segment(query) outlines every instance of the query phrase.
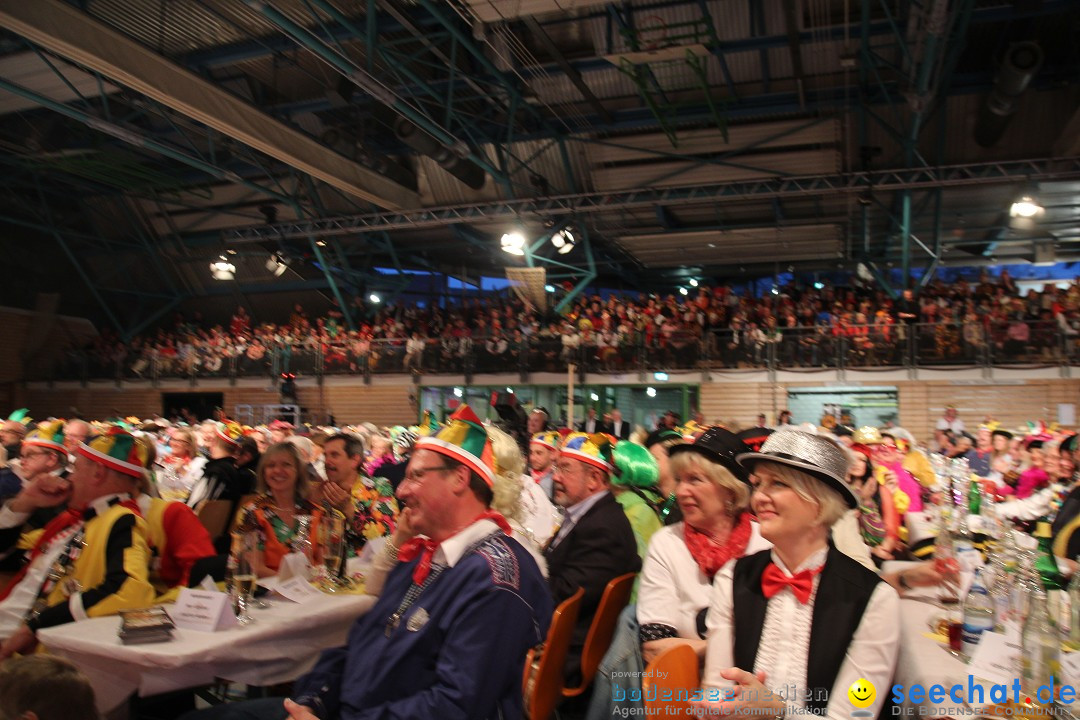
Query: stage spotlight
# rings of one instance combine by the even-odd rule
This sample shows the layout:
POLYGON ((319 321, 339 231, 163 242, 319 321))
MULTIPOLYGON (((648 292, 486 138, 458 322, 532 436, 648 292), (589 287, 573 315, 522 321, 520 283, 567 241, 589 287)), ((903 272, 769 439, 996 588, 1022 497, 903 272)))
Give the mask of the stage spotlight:
POLYGON ((232 280, 235 276, 235 266, 222 255, 218 261, 210 263, 210 268, 213 279, 218 280, 232 280))

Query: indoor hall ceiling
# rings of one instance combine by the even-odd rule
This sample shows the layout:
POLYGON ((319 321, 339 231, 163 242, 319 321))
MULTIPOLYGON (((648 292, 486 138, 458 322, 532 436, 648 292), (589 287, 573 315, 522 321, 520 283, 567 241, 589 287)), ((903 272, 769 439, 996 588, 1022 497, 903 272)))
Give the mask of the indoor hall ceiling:
MULTIPOLYGON (((858 4, 836 0, 739 0, 596 2, 437 0, 41 0, 75 13, 82 38, 118 33, 162 68, 238 103, 195 111, 192 100, 136 81, 142 67, 97 64, 89 41, 51 44, 15 22, 21 2, 0 0, 0 19, 10 31, 0 39, 0 158, 10 171, 0 221, 43 232, 60 223, 72 251, 158 253, 174 299, 215 289, 199 268, 231 247, 247 258, 282 252, 296 259, 281 287, 310 282, 346 295, 360 291, 373 266, 441 270, 469 266, 490 274, 523 261, 498 251, 500 235, 518 226, 535 240, 567 225, 595 250, 591 263, 580 249, 557 260, 595 271, 600 282, 665 285, 692 269, 716 278, 748 266, 910 263, 914 269, 993 257, 1035 259, 1036 244, 1063 259, 1080 253, 1076 184, 1080 179, 1080 5, 1064 0, 1035 3, 976 0, 871 3, 865 19, 858 4), (1042 59, 1015 96, 998 96, 999 120, 984 117, 1001 61, 1023 42, 1037 42, 1042 59), (1007 216, 1013 198, 1037 189, 1046 209, 1031 222, 1017 224, 1007 216), (310 232, 324 217, 341 221, 317 251, 310 232), (303 142, 333 162, 315 169, 303 142), (918 183, 895 171, 932 169, 918 183), (243 132, 245 119, 280 133, 243 132)), ((263 290, 275 281, 252 271, 245 283, 263 290)))

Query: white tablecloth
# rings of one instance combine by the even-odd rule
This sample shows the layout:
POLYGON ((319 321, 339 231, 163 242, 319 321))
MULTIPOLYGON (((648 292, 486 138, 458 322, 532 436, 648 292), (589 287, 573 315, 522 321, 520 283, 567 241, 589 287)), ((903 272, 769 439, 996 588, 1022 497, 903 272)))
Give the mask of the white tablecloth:
POLYGON ((372 608, 377 598, 365 595, 323 595, 303 604, 273 599, 269 608, 251 611, 256 622, 219 632, 207 633, 176 628, 173 641, 143 645, 123 645, 117 635, 120 619, 114 616, 71 623, 39 631, 38 636, 49 652, 72 661, 91 679, 101 712, 109 712, 120 706, 135 692, 145 696, 208 684, 217 678, 253 685, 269 685, 292 680, 308 671, 322 650, 343 644, 353 621, 372 608))
MULTIPOLYGON (((916 683, 927 689, 934 685, 939 684, 947 688, 955 684, 967 685, 969 672, 966 664, 950 653, 945 645, 924 635, 931 632, 930 620, 942 612, 940 608, 922 601, 909 599, 901 601, 902 642, 894 683, 903 685, 906 690, 916 683)), ((947 698, 936 706, 938 715, 948 715, 946 708, 962 707, 947 698)), ((907 701, 901 706, 907 708, 919 705, 907 701)))

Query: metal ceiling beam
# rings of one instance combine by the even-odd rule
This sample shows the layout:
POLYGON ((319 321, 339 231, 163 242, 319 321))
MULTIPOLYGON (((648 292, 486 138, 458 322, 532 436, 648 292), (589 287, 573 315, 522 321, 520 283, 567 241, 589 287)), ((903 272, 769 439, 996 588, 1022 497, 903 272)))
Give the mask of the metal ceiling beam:
POLYGON ((501 221, 522 217, 549 218, 635 208, 653 209, 657 204, 676 205, 707 204, 719 199, 732 200, 862 194, 871 186, 877 191, 924 190, 942 187, 958 187, 1008 183, 1024 180, 1034 182, 1080 179, 1080 157, 1023 160, 931 167, 784 178, 776 178, 669 189, 641 188, 615 192, 596 192, 426 209, 393 213, 376 213, 240 228, 223 232, 221 237, 230 242, 256 242, 267 238, 348 235, 360 231, 452 226, 460 223, 501 221))
POLYGON ((582 96, 596 111, 599 116, 609 123, 613 120, 612 116, 589 87, 584 81, 581 74, 572 66, 535 18, 530 16, 524 19, 525 26, 529 29, 568 78, 574 85, 582 96))
POLYGON ((384 208, 396 210, 420 206, 416 193, 326 148, 313 139, 272 118, 243 101, 140 45, 60 0, 0 0, 0 25, 61 56, 149 97, 218 131, 350 194, 384 208))

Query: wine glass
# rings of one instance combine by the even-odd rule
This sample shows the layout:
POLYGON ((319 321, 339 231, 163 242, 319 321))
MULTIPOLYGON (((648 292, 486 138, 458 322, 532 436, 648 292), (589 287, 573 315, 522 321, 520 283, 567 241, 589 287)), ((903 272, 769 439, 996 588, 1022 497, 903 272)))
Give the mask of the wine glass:
POLYGON ((252 605, 252 599, 257 580, 252 557, 257 550, 256 534, 252 532, 242 533, 239 551, 236 558, 236 566, 233 574, 232 591, 232 598, 239 625, 246 625, 255 622, 249 611, 252 605))
POLYGON ((340 576, 344 555, 344 517, 331 513, 321 519, 318 529, 320 554, 325 572, 327 592, 335 592, 341 585, 340 576))

